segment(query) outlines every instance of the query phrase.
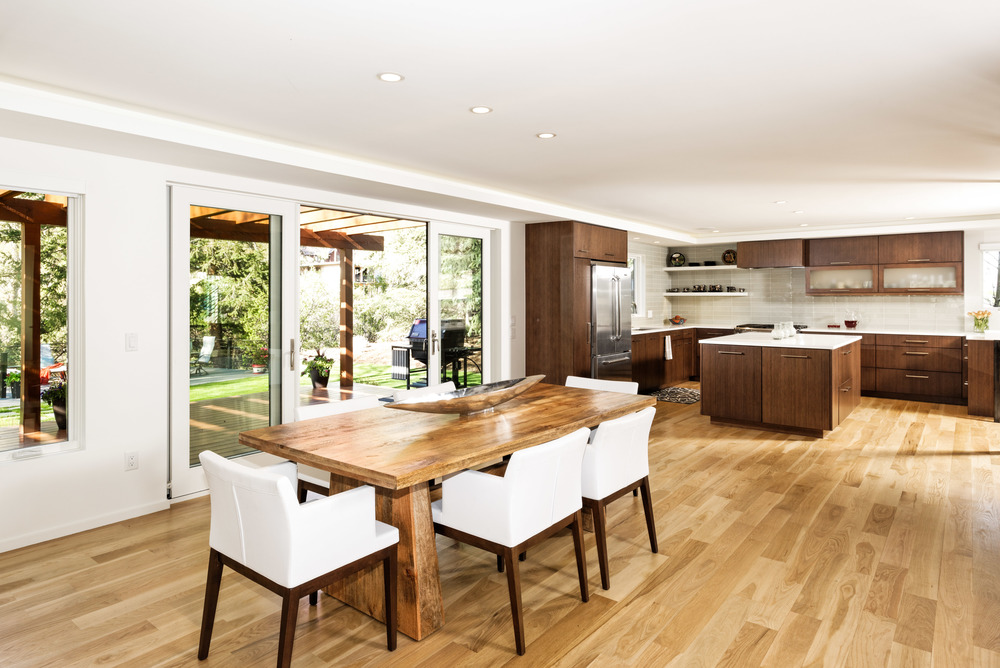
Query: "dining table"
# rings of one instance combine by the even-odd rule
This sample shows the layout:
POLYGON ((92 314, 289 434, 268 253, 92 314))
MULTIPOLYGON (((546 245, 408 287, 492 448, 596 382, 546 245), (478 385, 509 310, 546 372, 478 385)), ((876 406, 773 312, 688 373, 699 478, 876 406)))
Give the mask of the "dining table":
MULTIPOLYGON (((523 449, 551 441, 583 427, 593 428, 604 421, 633 413, 656 404, 654 397, 538 383, 519 396, 482 413, 466 415, 413 412, 384 406, 240 432, 240 444, 331 473, 331 495, 366 483, 376 489, 376 519, 399 528, 400 540, 398 548, 398 630, 418 641, 444 625, 444 610, 431 508, 431 485, 434 479, 467 469, 477 469, 523 449)), ((329 589, 328 593, 381 621, 385 619, 380 572, 375 568, 349 577, 329 589)))

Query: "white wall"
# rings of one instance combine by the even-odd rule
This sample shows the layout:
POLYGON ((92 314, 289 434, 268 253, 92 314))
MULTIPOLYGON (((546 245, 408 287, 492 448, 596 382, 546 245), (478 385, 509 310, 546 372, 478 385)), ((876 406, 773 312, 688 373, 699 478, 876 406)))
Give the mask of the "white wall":
MULTIPOLYGON (((507 322, 519 307, 523 320, 523 270, 518 270, 519 245, 510 239, 524 232, 510 223, 414 206, 401 206, 339 193, 253 180, 36 143, 0 138, 0 186, 83 194, 83 221, 79 243, 83 242, 83 355, 71 363, 82 381, 83 413, 70 416, 85 447, 77 451, 0 464, 0 552, 169 507, 166 492, 168 453, 168 183, 179 182, 328 205, 391 212, 399 215, 497 228, 502 247, 500 322, 507 322), (124 472, 124 453, 132 450, 139 454, 139 470, 124 472), (125 352, 125 332, 138 333, 139 351, 125 352)), ((523 339, 504 339, 502 364, 523 367, 523 339)))

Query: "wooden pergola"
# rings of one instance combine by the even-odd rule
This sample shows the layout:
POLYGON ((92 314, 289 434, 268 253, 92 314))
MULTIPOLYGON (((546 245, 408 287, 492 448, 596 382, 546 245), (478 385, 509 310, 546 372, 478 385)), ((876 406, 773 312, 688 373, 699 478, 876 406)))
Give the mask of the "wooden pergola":
POLYGON ((40 374, 41 370, 41 270, 42 261, 41 236, 42 226, 66 227, 68 219, 67 213, 68 201, 66 197, 47 195, 42 199, 21 199, 22 191, 0 190, 0 221, 19 224, 21 228, 21 382, 20 405, 21 412, 20 435, 22 440, 38 440, 42 437, 41 422, 40 374))
MULTIPOLYGON (((422 226, 423 222, 385 216, 302 205, 300 209, 300 245, 304 247, 318 247, 338 250, 340 261, 340 387, 349 390, 354 383, 353 318, 354 297, 353 292, 354 261, 353 254, 355 250, 382 252, 385 240, 376 233, 422 226)), ((270 242, 269 217, 263 214, 208 207, 192 207, 190 237, 265 243, 270 242)))

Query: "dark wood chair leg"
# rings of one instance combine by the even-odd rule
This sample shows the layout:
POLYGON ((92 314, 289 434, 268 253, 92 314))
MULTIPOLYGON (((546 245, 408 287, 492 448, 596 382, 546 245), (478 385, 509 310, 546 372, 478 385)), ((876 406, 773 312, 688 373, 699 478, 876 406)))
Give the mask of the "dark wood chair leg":
POLYGON ((583 519, 581 510, 577 510, 571 525, 574 541, 581 592, 581 597, 583 602, 589 601, 589 588, 583 536, 583 519))
POLYGON ((308 491, 303 484, 303 480, 299 480, 297 486, 297 490, 298 502, 301 504, 305 502, 307 495, 308 491))
POLYGON ((280 623, 278 657, 277 664, 278 668, 290 668, 299 601, 298 590, 292 589, 282 593, 282 607, 280 623))
POLYGON ((633 497, 638 497, 639 493, 639 490, 637 489, 633 489, 632 492, 633 497))
POLYGON ((219 553, 211 548, 208 567, 206 586, 198 654, 198 659, 203 660, 208 657, 220 589, 223 566, 219 553))
POLYGON ((389 651, 395 651, 397 644, 397 546, 393 545, 391 549, 389 555, 383 562, 383 566, 387 640, 387 647, 389 651))
POLYGON ((658 552, 658 545, 651 498, 651 493, 648 476, 643 478, 640 486, 648 534, 650 540, 651 550, 654 554, 658 552))
POLYGON ((504 562, 503 557, 501 554, 497 554, 497 568, 498 572, 504 572, 504 562))
POLYGON ((606 507, 604 501, 596 501, 590 506, 592 511, 593 519, 593 526, 597 548, 602 588, 607 591, 610 587, 610 575, 607 540, 606 525, 606 507))
POLYGON ((318 603, 318 597, 319 591, 314 591, 309 594, 309 602, 310 606, 316 606, 318 603))
POLYGON ((526 561, 526 551, 519 553, 519 561, 523 561, 522 562, 526 561))
POLYGON ((521 595, 521 588, 518 564, 512 548, 505 548, 502 557, 506 568, 509 593, 514 630, 516 650, 518 655, 524 655, 526 650, 521 595))

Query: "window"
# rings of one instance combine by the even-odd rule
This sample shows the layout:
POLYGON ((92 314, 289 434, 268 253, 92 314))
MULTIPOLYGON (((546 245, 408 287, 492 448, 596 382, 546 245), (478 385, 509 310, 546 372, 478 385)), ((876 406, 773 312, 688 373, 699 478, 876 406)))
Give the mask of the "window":
POLYGON ((646 312, 645 267, 644 255, 633 254, 628 254, 627 267, 632 270, 632 313, 643 317, 646 312))
POLYGON ((1000 307, 1000 244, 981 244, 983 259, 982 271, 983 277, 983 287, 982 291, 983 305, 988 308, 993 307, 1000 307))
POLYGON ((70 227, 72 198, 67 196, 0 188, 0 453, 17 453, 33 446, 63 443, 68 440, 68 409, 70 333, 70 227))

